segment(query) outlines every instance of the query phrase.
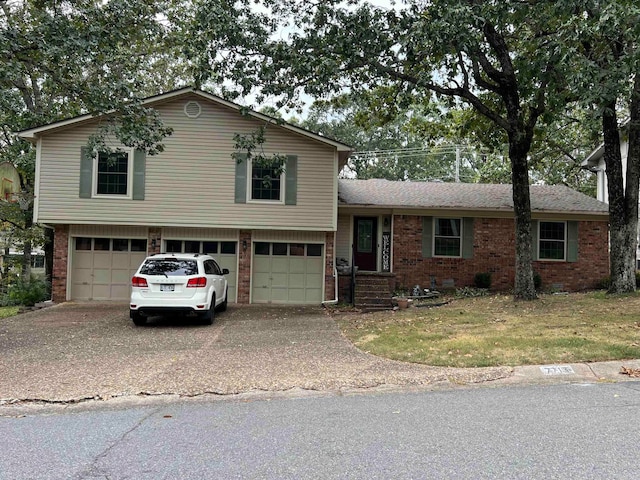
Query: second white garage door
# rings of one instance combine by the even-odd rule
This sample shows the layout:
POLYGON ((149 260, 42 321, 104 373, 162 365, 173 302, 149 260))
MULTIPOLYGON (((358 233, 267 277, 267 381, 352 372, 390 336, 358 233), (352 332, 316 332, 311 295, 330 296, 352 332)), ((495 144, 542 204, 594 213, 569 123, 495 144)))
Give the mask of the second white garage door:
POLYGON ((204 253, 210 255, 216 260, 220 267, 228 269, 230 273, 226 276, 228 283, 228 298, 229 302, 236 302, 237 282, 237 241, 211 241, 167 239, 165 243, 164 251, 168 253, 204 253))
POLYGON ((299 243, 255 242, 252 269, 252 303, 303 304, 321 304, 323 293, 324 257, 322 244, 299 243))

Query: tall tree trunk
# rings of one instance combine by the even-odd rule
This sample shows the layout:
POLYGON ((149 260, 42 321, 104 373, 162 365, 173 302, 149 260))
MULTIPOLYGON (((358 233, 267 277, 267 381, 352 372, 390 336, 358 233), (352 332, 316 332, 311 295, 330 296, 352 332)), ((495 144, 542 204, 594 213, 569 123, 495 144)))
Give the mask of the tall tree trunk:
POLYGON ((29 282, 31 277, 32 250, 32 245, 31 241, 26 241, 23 245, 23 255, 21 269, 21 278, 25 281, 29 282))
MULTIPOLYGON (((21 278, 25 281, 29 282, 31 277, 32 251, 32 243, 29 239, 23 243, 23 255, 21 269, 21 278)), ((33 214, 31 209, 23 210, 25 221, 25 231, 28 232, 33 226, 33 214)))
POLYGON ((617 262, 615 268, 612 260, 611 267, 612 280, 610 290, 615 293, 634 291, 636 287, 638 224, 638 206, 640 183, 640 76, 636 75, 634 83, 630 105, 630 114, 628 138, 629 145, 628 149, 624 197, 624 208, 626 223, 622 231, 616 233, 617 242, 614 242, 613 225, 611 219, 611 251, 613 257, 614 243, 616 244, 616 256, 617 262), (618 252, 619 248, 624 250, 618 252))
POLYGON ((510 139, 509 153, 512 170, 512 184, 515 220, 516 250, 516 257, 515 290, 514 295, 517 300, 532 300, 537 298, 533 277, 532 256, 531 211, 527 154, 529 150, 529 142, 526 134, 514 133, 510 139))
MULTIPOLYGON (((628 160, 626 186, 623 177, 623 171, 620 147, 620 137, 614 102, 611 102, 604 111, 602 116, 604 143, 604 157, 608 187, 610 235, 610 272, 611 276, 610 293, 621 293, 635 291, 636 254, 638 215, 638 162, 629 155, 628 160)), ((635 111, 636 123, 638 115, 638 102, 634 101, 632 107, 635 111)), ((630 126, 630 145, 632 131, 630 126)), ((635 145, 634 151, 638 149, 635 145)))

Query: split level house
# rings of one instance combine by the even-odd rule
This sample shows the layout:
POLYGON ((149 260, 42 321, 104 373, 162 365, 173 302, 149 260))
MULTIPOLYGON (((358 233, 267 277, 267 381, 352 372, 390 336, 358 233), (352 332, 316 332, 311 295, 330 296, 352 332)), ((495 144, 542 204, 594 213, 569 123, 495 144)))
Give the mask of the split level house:
MULTIPOLYGON (((21 136, 37 145, 34 221, 54 230, 54 265, 52 295, 54 301, 107 300, 128 301, 131 277, 145 256, 160 252, 199 252, 213 255, 222 267, 229 269, 229 300, 236 303, 313 304, 347 298, 350 275, 338 273, 355 264, 357 282, 379 278, 387 292, 415 286, 440 288, 472 285, 475 273, 492 273, 492 288, 506 290, 513 287, 515 258, 514 218, 510 186, 338 179, 352 149, 348 145, 251 111, 198 89, 186 88, 146 99, 144 104, 157 110, 173 133, 164 140, 165 151, 153 156, 126 148, 112 162, 101 152, 91 155, 86 147, 89 136, 95 132, 102 118, 86 115, 23 131, 21 136), (233 158, 235 134, 247 134, 267 124, 264 152, 287 155, 285 172, 266 183, 264 167, 245 159, 239 162, 233 158)), ((606 204, 561 186, 531 186, 536 271, 545 286, 573 291, 594 287, 608 272, 608 214, 606 204)))

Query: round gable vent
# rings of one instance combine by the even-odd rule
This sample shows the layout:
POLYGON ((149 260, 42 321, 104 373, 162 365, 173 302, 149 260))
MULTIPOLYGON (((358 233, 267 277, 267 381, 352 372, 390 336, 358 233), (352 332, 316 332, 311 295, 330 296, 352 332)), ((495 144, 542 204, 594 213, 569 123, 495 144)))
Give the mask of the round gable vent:
POLYGON ((201 107, 199 103, 195 101, 190 101, 185 104, 184 109, 185 115, 190 118, 198 118, 201 114, 201 107))

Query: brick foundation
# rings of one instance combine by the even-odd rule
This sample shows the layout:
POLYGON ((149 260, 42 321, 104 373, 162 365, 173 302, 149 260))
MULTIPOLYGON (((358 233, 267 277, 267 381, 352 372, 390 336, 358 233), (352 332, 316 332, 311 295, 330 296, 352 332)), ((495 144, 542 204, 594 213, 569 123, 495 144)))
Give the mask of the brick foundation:
POLYGON ((324 298, 326 300, 334 300, 335 296, 335 283, 337 279, 334 276, 334 246, 335 232, 326 232, 325 239, 325 272, 324 285, 325 289, 324 298))
MULTIPOLYGON (((476 218, 474 222, 474 237, 473 258, 422 258, 422 216, 396 215, 394 219, 393 248, 393 270, 396 275, 396 288, 411 288, 416 284, 429 289, 434 279, 437 288, 471 286, 476 273, 488 272, 492 274, 491 290, 505 291, 513 288, 515 276, 515 228, 513 219, 476 218)), ((608 253, 608 226, 606 222, 590 221, 580 221, 578 227, 578 258, 577 262, 534 261, 533 269, 541 276, 543 289, 549 290, 554 288, 569 291, 578 291, 597 287, 599 281, 609 274, 608 253)))
POLYGON ((237 288, 238 294, 237 303, 243 304, 248 304, 250 300, 251 276, 251 264, 252 242, 252 232, 247 230, 241 230, 239 233, 238 254, 239 260, 237 280, 237 288))
POLYGON ((147 245, 148 255, 158 254, 161 253, 161 248, 162 232, 161 228, 155 227, 150 227, 148 231, 148 240, 147 245))
POLYGON ((67 290, 67 277, 68 263, 69 241, 69 229, 67 225, 57 225, 54 231, 54 253, 52 279, 52 300, 57 303, 66 302, 67 290))

